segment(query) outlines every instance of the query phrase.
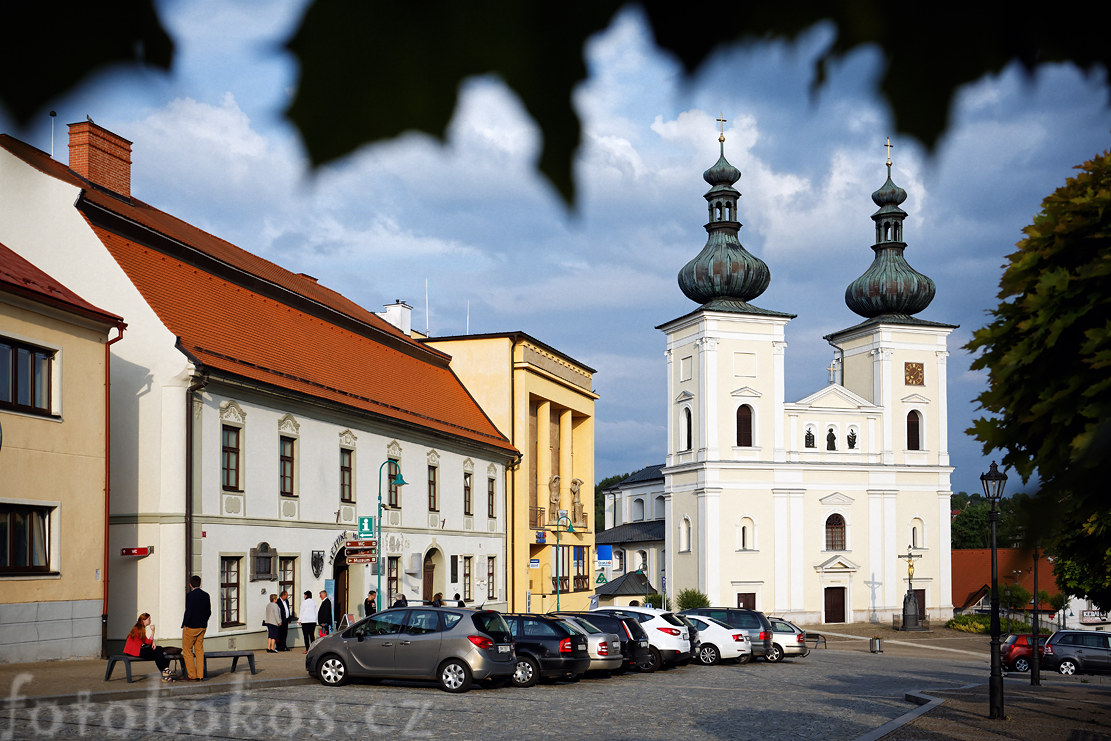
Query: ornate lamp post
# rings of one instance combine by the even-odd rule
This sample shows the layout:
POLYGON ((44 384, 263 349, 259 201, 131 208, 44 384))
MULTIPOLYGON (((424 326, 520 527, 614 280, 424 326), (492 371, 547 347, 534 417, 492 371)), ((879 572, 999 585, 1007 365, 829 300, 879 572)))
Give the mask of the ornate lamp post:
MULTIPOLYGON (((999 472, 996 463, 992 461, 989 472, 980 476, 985 494, 991 505, 989 516, 991 535, 991 666, 989 682, 989 717, 993 719, 1004 719, 1003 679, 1001 668, 997 550, 996 533, 998 514, 997 506, 1001 498, 1007 478, 1005 474, 999 472)), ((1034 646, 1035 655, 1038 649, 1034 646)))
MULTIPOLYGON (((376 599, 386 601, 382 591, 381 580, 383 565, 383 544, 381 538, 381 522, 383 506, 382 497, 382 470, 391 463, 397 466, 397 475, 390 483, 399 487, 407 484, 402 476, 399 464, 388 458, 380 467, 378 478, 377 527, 378 555, 377 567, 377 588, 376 599)), ((390 606, 386 603, 385 607, 390 606)))
POLYGON ((567 521, 566 531, 570 533, 574 533, 572 522, 567 515, 561 515, 557 520, 555 524, 556 546, 557 546, 555 560, 556 570, 555 582, 557 603, 556 607, 557 611, 560 609, 560 555, 561 551, 560 544, 561 524, 563 520, 567 521))

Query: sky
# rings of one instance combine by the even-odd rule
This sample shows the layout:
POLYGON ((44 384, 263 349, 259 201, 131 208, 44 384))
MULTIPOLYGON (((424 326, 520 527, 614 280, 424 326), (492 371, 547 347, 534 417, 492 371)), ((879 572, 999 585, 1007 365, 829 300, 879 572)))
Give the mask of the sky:
MULTIPOLYGON (((862 320, 844 305, 844 289, 872 263, 874 191, 885 182, 886 138, 892 137, 893 180, 906 191, 905 258, 937 284, 936 298, 918 317, 961 326, 949 336, 949 433, 953 491, 980 491, 979 477, 991 460, 964 431, 978 414, 974 398, 986 388, 987 373, 972 371, 965 345, 995 304, 1003 263, 1047 196, 1111 140, 1106 71, 1086 75, 1070 65, 1043 66, 1032 79, 1014 67, 960 89, 948 131, 933 151, 895 133, 891 113, 876 91, 884 60, 878 49, 861 49, 835 64, 817 96, 810 95, 814 60, 831 40, 831 27, 820 23, 794 41, 740 45, 719 50, 696 76, 687 79, 676 61, 655 49, 646 23, 634 7, 624 11, 584 49, 590 76, 573 94, 585 135, 574 165, 579 204, 571 210, 534 170, 542 138, 515 95, 495 77, 466 80, 445 143, 416 132, 365 147, 341 160, 313 171, 295 129, 282 117, 297 86, 297 64, 282 47, 299 23, 305 3, 196 0, 156 5, 177 50, 171 73, 122 67, 97 73, 48 107, 58 111, 52 138, 48 109, 23 130, 0 107, 0 129, 68 161, 66 124, 91 118, 133 142, 132 195, 295 272, 304 272, 376 312, 399 298, 413 306, 413 326, 434 336, 522 330, 596 370, 596 478, 630 472, 665 459, 667 409, 662 324, 697 308, 677 289, 676 274, 706 244, 703 171, 718 159, 718 116, 725 116, 725 156, 739 170, 741 242, 771 268, 771 286, 753 304, 799 315, 787 325, 786 397, 796 401, 827 385, 832 350, 822 336, 862 320)), ((1014 476, 1008 494, 1023 488, 1014 476)))

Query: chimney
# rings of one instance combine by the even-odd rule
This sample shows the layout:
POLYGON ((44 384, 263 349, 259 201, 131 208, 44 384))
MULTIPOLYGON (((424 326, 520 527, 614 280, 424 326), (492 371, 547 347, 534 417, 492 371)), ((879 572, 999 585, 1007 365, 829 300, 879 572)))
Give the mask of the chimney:
POLYGON ((69 124, 69 163, 72 170, 92 183, 125 197, 130 197, 131 153, 131 142, 97 125, 90 119, 85 122, 69 124))
POLYGON ((406 304, 401 299, 397 299, 395 303, 385 306, 385 312, 378 315, 397 328, 406 335, 411 335, 411 312, 412 308, 406 304))

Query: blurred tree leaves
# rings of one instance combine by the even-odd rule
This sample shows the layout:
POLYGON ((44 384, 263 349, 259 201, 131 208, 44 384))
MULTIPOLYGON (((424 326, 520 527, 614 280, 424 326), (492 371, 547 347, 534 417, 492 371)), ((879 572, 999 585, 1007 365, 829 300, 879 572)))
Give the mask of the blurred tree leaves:
MULTIPOLYGON (((415 130, 443 139, 455 107, 460 84, 471 75, 498 75, 516 93, 544 135, 539 169, 568 203, 574 204, 573 160, 581 138, 581 124, 572 104, 573 88, 587 76, 582 47, 590 36, 605 29, 625 3, 614 0, 575 0, 554 5, 507 0, 431 1, 420 5, 344 0, 314 0, 288 45, 300 64, 301 76, 288 116, 299 131, 313 163, 322 165, 367 144, 415 130)), ((661 0, 643 0, 641 6, 659 47, 677 58, 687 73, 694 73, 715 51, 728 44, 791 38, 822 21, 832 22, 837 34, 815 69, 815 89, 819 90, 829 64, 860 47, 878 46, 887 61, 879 89, 893 111, 897 130, 932 146, 944 134, 957 88, 1018 61, 1030 72, 1039 64, 1069 60, 1085 70, 1110 67, 1111 49, 1100 24, 1078 7, 1043 5, 1020 9, 1000 3, 973 4, 945 12, 932 5, 861 0, 839 3, 800 0, 787 7, 745 1, 707 9, 661 0)), ((6 75, 0 99, 21 124, 95 70, 124 61, 169 69, 173 47, 148 0, 123 0, 110 6, 86 3, 60 9, 48 4, 9 4, 7 26, 18 30, 20 43, 0 45, 0 57, 7 70, 24 70, 6 75)), ((737 87, 744 85, 744 69, 738 69, 737 87)))
POLYGON ((13 2, 4 4, 5 39, 0 45, 0 68, 5 70, 3 83, 0 87, 0 100, 20 125, 24 125, 43 108, 94 73, 120 63, 147 65, 164 70, 170 69, 174 46, 155 13, 152 0, 118 0, 110 5, 94 2, 57 4, 42 2, 13 2))
POLYGON ((978 418, 968 432, 982 442, 985 452, 1004 450, 1003 461, 1026 481, 1037 474, 1042 488, 1022 507, 1028 542, 1040 542, 1055 558, 1055 574, 1062 589, 1078 596, 1087 596, 1105 608, 1111 606, 1111 500, 1107 487, 1111 456, 1111 152, 1105 152, 1076 168, 1081 171, 1043 201, 1042 208, 1009 258, 990 324, 976 331, 966 348, 981 352, 971 367, 989 371, 989 387, 976 399, 989 416, 978 418))

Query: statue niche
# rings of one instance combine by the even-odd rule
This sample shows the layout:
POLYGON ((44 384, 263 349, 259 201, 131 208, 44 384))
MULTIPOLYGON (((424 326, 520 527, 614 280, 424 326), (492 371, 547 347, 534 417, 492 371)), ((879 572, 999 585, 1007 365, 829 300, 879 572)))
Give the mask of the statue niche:
POLYGON ((549 495, 548 522, 552 523, 556 522, 559 516, 558 511, 560 508, 561 495, 560 490, 560 476, 557 474, 552 476, 548 483, 549 495))
POLYGON ((584 506, 581 501, 580 489, 584 482, 577 478, 572 480, 570 487, 572 496, 572 521, 576 526, 586 527, 585 514, 584 506))

